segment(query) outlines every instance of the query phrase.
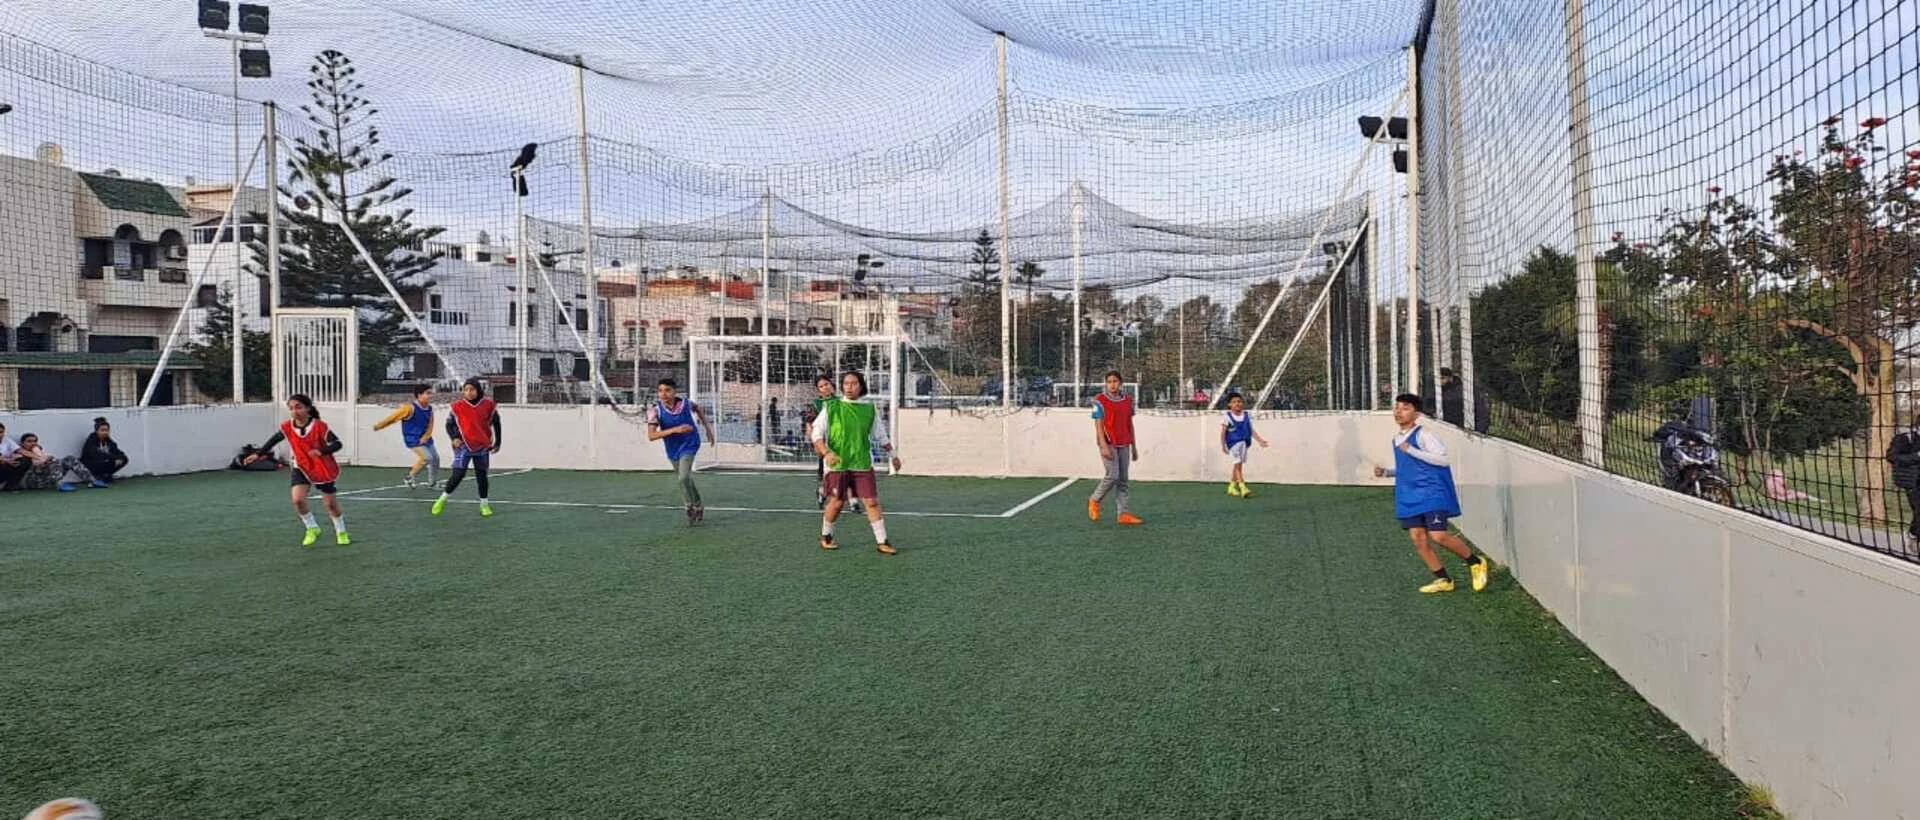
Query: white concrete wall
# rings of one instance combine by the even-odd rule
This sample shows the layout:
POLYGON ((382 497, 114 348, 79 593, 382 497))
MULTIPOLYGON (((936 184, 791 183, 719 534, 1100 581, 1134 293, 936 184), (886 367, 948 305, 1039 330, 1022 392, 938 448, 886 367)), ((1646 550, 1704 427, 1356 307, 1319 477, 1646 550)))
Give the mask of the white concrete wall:
POLYGON ((0 414, 9 437, 17 441, 24 432, 38 434, 48 451, 59 456, 77 455, 82 440, 91 433, 94 417, 104 417, 113 427, 113 436, 130 458, 126 475, 175 474, 225 468, 242 443, 261 442, 270 436, 279 417, 268 403, 241 406, 223 405, 150 408, 145 410, 133 407, 73 410, 9 411, 0 414))
POLYGON ((1769 786, 1783 811, 1794 818, 1888 818, 1920 815, 1920 633, 1920 567, 1752 516, 1733 512, 1494 439, 1456 434, 1449 437, 1467 515, 1458 524, 1479 546, 1507 565, 1528 590, 1628 682, 1745 780, 1769 786))

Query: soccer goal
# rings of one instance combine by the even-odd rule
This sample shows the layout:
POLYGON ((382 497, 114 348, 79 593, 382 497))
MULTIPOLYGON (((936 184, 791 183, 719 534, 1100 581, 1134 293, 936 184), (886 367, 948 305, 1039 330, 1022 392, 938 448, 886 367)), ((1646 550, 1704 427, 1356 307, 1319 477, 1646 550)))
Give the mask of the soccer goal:
POLYGON ((359 395, 359 363, 358 316, 352 308, 280 308, 273 312, 271 369, 276 403, 283 402, 292 394, 305 394, 323 408, 349 409, 357 402, 359 395))
POLYGON ((888 435, 892 436, 900 402, 900 388, 907 375, 902 370, 900 339, 882 336, 708 336, 689 339, 688 397, 700 404, 713 426, 718 445, 710 458, 703 453, 701 468, 737 468, 812 469, 816 459, 805 430, 816 393, 814 380, 822 374, 833 379, 837 393, 842 373, 861 372, 869 391, 863 400, 876 406, 888 435))

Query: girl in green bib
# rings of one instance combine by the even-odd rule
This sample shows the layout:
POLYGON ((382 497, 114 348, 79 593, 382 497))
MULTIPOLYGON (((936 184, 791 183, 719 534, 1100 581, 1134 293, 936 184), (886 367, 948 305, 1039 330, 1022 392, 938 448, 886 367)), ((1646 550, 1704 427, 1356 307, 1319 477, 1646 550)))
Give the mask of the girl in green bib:
POLYGON ((826 399, 811 427, 810 437, 816 452, 825 463, 826 473, 823 486, 826 497, 820 545, 825 550, 837 549, 834 534, 835 522, 849 498, 858 498, 864 507, 880 553, 890 556, 898 552, 890 543, 877 494, 877 484, 873 461, 875 450, 890 457, 893 468, 899 471, 902 461, 892 453, 891 441, 877 407, 861 400, 866 396, 867 386, 863 374, 849 371, 842 376, 842 397, 826 399))

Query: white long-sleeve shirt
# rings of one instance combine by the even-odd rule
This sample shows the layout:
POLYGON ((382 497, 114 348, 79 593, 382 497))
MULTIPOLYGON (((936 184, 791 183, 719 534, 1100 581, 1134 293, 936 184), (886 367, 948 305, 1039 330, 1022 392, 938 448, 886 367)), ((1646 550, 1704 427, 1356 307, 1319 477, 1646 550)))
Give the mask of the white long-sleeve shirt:
MULTIPOLYGON (((877 454, 891 453, 891 439, 882 413, 876 408, 873 426, 869 436, 871 451, 877 454)), ((825 441, 829 431, 829 415, 823 408, 809 428, 810 441, 817 442, 825 441)))
POLYGON ((1438 436, 1416 424, 1412 428, 1398 432, 1394 439, 1394 446, 1396 450, 1411 439, 1416 431, 1420 434, 1409 451, 1409 455, 1430 465, 1438 467, 1449 467, 1450 463, 1447 449, 1438 436))

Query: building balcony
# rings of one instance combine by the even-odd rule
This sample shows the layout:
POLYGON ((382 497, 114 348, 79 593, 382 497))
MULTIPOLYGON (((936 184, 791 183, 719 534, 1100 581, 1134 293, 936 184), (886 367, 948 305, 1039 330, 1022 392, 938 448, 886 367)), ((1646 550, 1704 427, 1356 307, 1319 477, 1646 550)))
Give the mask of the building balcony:
POLYGON ((190 290, 185 269, 155 269, 90 266, 82 268, 80 294, 81 300, 98 305, 168 309, 178 309, 186 304, 190 290))

